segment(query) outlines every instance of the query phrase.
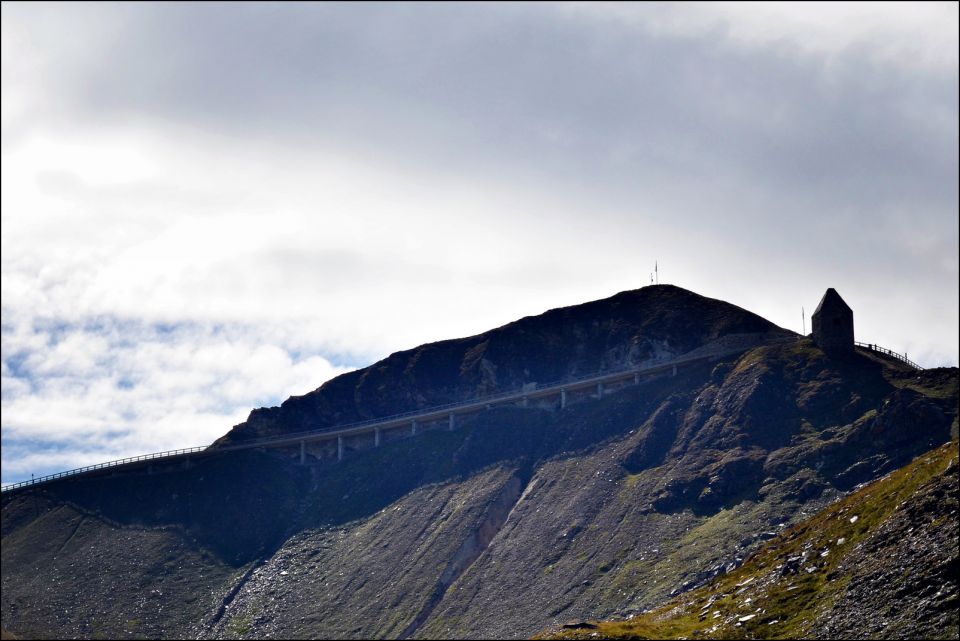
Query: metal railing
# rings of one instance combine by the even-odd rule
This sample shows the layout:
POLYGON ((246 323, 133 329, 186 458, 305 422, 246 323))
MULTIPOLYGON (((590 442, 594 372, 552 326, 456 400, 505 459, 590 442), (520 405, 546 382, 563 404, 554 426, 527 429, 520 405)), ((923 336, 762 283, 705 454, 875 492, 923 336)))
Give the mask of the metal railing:
MULTIPOLYGON (((707 354, 652 363, 642 368, 626 368, 615 370, 600 370, 590 375, 574 379, 567 378, 545 383, 537 383, 527 389, 522 388, 450 403, 421 408, 391 415, 362 420, 340 425, 248 440, 233 445, 223 446, 210 446, 213 450, 218 452, 267 446, 273 443, 323 435, 332 437, 342 432, 393 422, 401 419, 432 415, 459 408, 492 403, 508 400, 521 400, 524 396, 540 394, 569 385, 580 385, 593 382, 599 382, 632 374, 640 374, 672 365, 681 365, 724 356, 750 349, 760 344, 747 347, 742 346, 707 354)), ((767 339, 766 343, 780 343, 796 340, 792 337, 767 339)))
POLYGON ((918 370, 923 370, 924 368, 907 358, 907 354, 901 354, 875 344, 856 341, 855 345, 866 349, 893 357, 909 365, 918 370))
POLYGON ((100 463, 2 486, 3 492, 79 474, 143 461, 182 456, 199 452, 217 453, 264 447, 277 443, 317 436, 333 437, 347 431, 394 422, 401 419, 428 416, 459 408, 492 403, 508 400, 521 400, 524 396, 547 392, 552 388, 559 389, 566 385, 579 385, 592 382, 599 382, 632 374, 641 374, 673 365, 682 365, 707 359, 720 357, 747 350, 762 344, 783 342, 794 338, 773 338, 753 346, 732 348, 715 353, 652 363, 642 368, 627 368, 609 371, 600 370, 588 376, 572 379, 562 379, 528 388, 503 392, 456 402, 421 408, 388 416, 372 418, 345 424, 274 436, 264 437, 224 446, 199 446, 148 454, 100 463))
POLYGON ((26 486, 50 481, 67 476, 71 476, 87 472, 136 462, 184 455, 205 450, 209 446, 198 446, 194 447, 153 453, 109 461, 44 476, 21 482, 4 485, 2 491, 6 491, 26 486))

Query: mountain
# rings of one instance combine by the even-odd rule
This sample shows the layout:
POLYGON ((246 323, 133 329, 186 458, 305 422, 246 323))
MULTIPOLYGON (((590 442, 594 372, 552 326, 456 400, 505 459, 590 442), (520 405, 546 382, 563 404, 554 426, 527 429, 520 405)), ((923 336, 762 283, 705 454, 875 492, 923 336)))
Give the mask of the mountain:
POLYGON ((597 619, 639 613, 737 568, 759 545, 853 491, 947 442, 957 431, 958 369, 916 370, 897 360, 865 349, 829 356, 810 339, 795 336, 740 308, 673 287, 659 285, 518 321, 479 336, 422 346, 330 381, 315 392, 254 413, 218 444, 372 417, 694 352, 714 357, 594 398, 584 396, 562 410, 542 405, 499 407, 459 420, 455 430, 437 429, 354 453, 339 463, 310 458, 305 466, 284 450, 220 452, 189 465, 73 478, 2 496, 2 628, 21 636, 261 638, 522 638, 573 619, 597 619))
POLYGON ((229 444, 260 437, 325 428, 465 400, 531 385, 582 377, 600 371, 615 370, 666 359, 712 344, 721 345, 737 339, 793 335, 754 314, 725 302, 701 296, 677 287, 665 285, 623 292, 607 299, 549 311, 472 337, 438 342, 395 353, 368 367, 336 377, 309 394, 291 397, 278 407, 257 409, 216 443, 229 444))
POLYGON ((960 613, 957 512, 958 506, 958 445, 955 439, 901 469, 855 492, 803 522, 778 534, 747 559, 743 566, 701 588, 671 600, 656 609, 620 621, 571 623, 536 638, 551 639, 634 639, 710 637, 715 638, 844 638, 957 639, 960 613))

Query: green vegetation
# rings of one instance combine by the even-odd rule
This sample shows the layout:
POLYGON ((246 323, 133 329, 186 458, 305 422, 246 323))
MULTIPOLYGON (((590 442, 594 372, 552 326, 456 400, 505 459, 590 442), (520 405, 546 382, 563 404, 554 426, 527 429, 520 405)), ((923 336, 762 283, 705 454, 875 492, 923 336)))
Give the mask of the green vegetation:
POLYGON ((231 619, 227 627, 228 632, 233 636, 241 637, 246 635, 250 631, 252 622, 252 616, 248 615, 241 615, 231 619))
POLYGON ((623 484, 625 488, 631 490, 635 489, 641 478, 641 474, 627 474, 624 478, 623 484))
POLYGON ((738 569, 697 590, 673 600, 659 608, 626 621, 598 622, 595 627, 554 631, 534 638, 568 639, 587 638, 638 639, 703 638, 797 638, 809 636, 811 621, 843 592, 850 579, 840 567, 845 557, 926 484, 939 478, 958 457, 958 442, 953 441, 924 455, 900 470, 859 490, 807 520, 787 530, 761 548, 738 569))

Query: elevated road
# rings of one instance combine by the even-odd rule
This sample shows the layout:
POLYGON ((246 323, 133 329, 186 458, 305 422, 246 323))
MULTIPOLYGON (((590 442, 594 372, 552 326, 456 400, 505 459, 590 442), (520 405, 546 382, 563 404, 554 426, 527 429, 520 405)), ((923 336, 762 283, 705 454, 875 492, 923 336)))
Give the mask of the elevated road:
POLYGON ((153 464, 181 463, 186 467, 199 457, 240 450, 274 448, 300 448, 300 463, 305 463, 308 444, 336 441, 336 460, 343 460, 346 439, 372 435, 374 447, 380 446, 385 431, 405 430, 413 437, 429 425, 434 430, 439 422, 449 429, 455 429, 459 417, 505 406, 526 406, 532 403, 554 402, 557 409, 564 409, 572 397, 584 398, 584 392, 592 398, 600 398, 611 391, 629 384, 639 384, 642 379, 666 374, 675 375, 680 368, 740 353, 761 345, 791 342, 797 338, 780 336, 757 341, 752 344, 696 351, 671 360, 618 371, 597 373, 580 379, 544 384, 502 393, 339 426, 252 440, 224 446, 202 446, 147 454, 96 464, 4 486, 1 491, 6 492, 47 483, 68 477, 96 473, 112 468, 146 467, 151 471, 153 464))

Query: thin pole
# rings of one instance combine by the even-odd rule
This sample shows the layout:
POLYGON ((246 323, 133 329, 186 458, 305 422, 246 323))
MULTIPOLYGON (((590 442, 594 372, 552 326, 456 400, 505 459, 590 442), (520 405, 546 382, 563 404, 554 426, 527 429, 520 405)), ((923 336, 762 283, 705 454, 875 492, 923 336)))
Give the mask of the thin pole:
POLYGON ((802 306, 801 310, 803 326, 803 333, 804 337, 806 335, 805 326, 805 312, 803 307, 802 306))

